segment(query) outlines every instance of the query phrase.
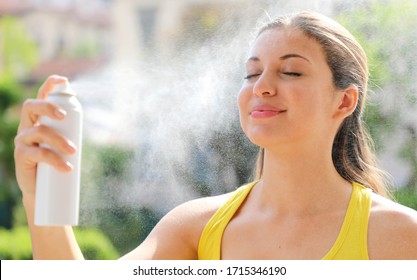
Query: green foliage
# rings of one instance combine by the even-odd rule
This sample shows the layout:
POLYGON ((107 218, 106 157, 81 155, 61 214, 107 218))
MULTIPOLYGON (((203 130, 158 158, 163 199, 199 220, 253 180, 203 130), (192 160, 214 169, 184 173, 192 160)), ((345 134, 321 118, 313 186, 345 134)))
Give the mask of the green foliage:
POLYGON ((105 260, 118 259, 119 255, 116 249, 109 240, 102 232, 97 229, 79 228, 74 228, 74 233, 76 237, 78 243, 84 256, 88 260, 105 260))
POLYGON ((20 86, 16 83, 11 80, 1 79, 0 82, 0 115, 4 114, 8 108, 21 102, 21 94, 22 90, 20 86))
POLYGON ((189 150, 193 156, 187 166, 183 165, 175 165, 175 173, 177 177, 182 179, 186 185, 192 186, 194 192, 199 194, 199 196, 210 196, 231 191, 229 184, 223 179, 229 177, 232 171, 236 176, 236 185, 241 185, 253 179, 254 168, 258 151, 259 148, 251 143, 244 134, 236 121, 231 128, 223 131, 219 131, 206 137, 207 145, 203 146, 198 144, 198 140, 194 141, 190 141, 189 150), (213 162, 210 158, 222 159, 213 162))
POLYGON ((8 191, 9 191, 9 188, 5 188, 4 186, 5 185, 0 183, 0 188, 4 188, 0 193, 0 225, 3 227, 7 228, 11 228, 12 226, 13 202, 10 198, 11 196, 8 191))
POLYGON ((133 157, 133 151, 128 149, 116 146, 107 146, 99 148, 99 160, 102 166, 103 177, 114 177, 118 178, 124 176, 128 168, 130 161, 133 157))
POLYGON ((21 102, 21 96, 20 87, 15 83, 13 81, 0 78, 0 206, 3 210, 0 214, 0 225, 9 228, 12 226, 12 209, 20 197, 20 193, 18 189, 14 174, 14 158, 13 154, 14 148, 14 137, 15 137, 18 125, 18 119, 11 114, 9 109, 21 102))
MULTIPOLYGON (((33 259, 31 243, 28 227, 24 226, 20 226, 9 230, 0 227, 0 259, 5 260, 28 260, 33 259)), ((114 247, 106 236, 101 232, 95 229, 79 228, 75 228, 74 231, 78 242, 85 258, 91 260, 100 260, 115 259, 119 257, 119 255, 114 247)))
POLYGON ((0 68, 0 77, 10 79, 10 78, 15 79, 16 77, 20 77, 28 73, 26 72, 38 63, 38 54, 37 47, 34 41, 30 39, 30 38, 22 23, 16 18, 10 16, 0 17, 0 55, 2 58, 2 65, 0 68))
POLYGON ((5 120, 0 117, 0 125, 1 129, 0 134, 0 167, 7 172, 9 177, 12 177, 14 173, 14 159, 13 155, 14 145, 14 138, 16 134, 18 125, 18 120, 5 120))
POLYGON ((9 163, 13 163, 13 158, 9 157, 12 153, 14 146, 12 141, 16 133, 18 124, 18 120, 8 114, 8 110, 14 106, 20 103, 22 99, 22 89, 14 82, 10 80, 4 80, 0 80, 0 145, 0 166, 3 165, 3 168, 7 168, 9 163))
POLYGON ((13 226, 17 227, 20 226, 27 226, 27 219, 25 209, 22 203, 17 203, 13 208, 13 215, 12 219, 13 223, 13 226))
MULTIPOLYGON (((386 0, 384 1, 371 1, 365 6, 356 6, 349 11, 345 11, 338 15, 337 20, 353 34, 364 48, 367 54, 370 66, 371 86, 378 88, 392 82, 395 83, 402 82, 402 78, 409 79, 407 75, 403 76, 404 73, 397 72, 398 68, 394 59, 402 57, 405 63, 413 61, 414 52, 417 42, 413 41, 415 38, 415 20, 417 16, 417 4, 415 1, 403 0, 386 0)), ((408 72, 410 69, 405 68, 400 72, 408 72)))
MULTIPOLYGON (((13 155, 14 145, 13 141, 18 127, 18 116, 13 109, 23 100, 23 90, 18 83, 18 78, 26 74, 37 62, 37 48, 35 44, 29 37, 22 23, 16 18, 8 16, 0 17, 0 112, 0 202, 5 209, 11 209, 16 203, 20 196, 15 179, 14 172, 14 160, 13 155)), ((12 214, 8 212, 3 212, 0 221, 0 226, 10 227, 12 224, 11 220, 12 214)))
POLYGON ((16 227, 12 230, 8 230, 0 227, 0 259, 5 260, 28 260, 32 259, 32 253, 30 236, 27 227, 16 227))
POLYGON ((396 201, 403 205, 414 209, 417 210, 417 194, 414 190, 407 188, 403 188, 396 190, 393 194, 396 201))
POLYGON ((400 150, 400 154, 402 158, 411 163, 411 177, 410 177, 406 186, 410 189, 414 189, 416 193, 417 191, 417 133, 416 129, 412 126, 410 126, 405 129, 408 129, 408 133, 410 136, 407 140, 402 146, 400 150))
POLYGON ((0 206, 3 210, 0 214, 0 225, 9 228, 12 226, 12 209, 20 197, 20 193, 17 187, 14 174, 14 158, 13 154, 14 148, 14 137, 15 137, 18 125, 18 119, 12 114, 10 109, 21 102, 21 88, 11 80, 3 79, 0 78, 0 206))
POLYGON ((98 227, 106 234, 122 256, 138 246, 147 236, 162 216, 149 209, 143 208, 144 209, 139 209, 131 207, 123 207, 113 206, 106 209, 102 209, 97 212, 97 214, 100 220, 98 227))
MULTIPOLYGON (((130 184, 129 179, 129 174, 131 162, 133 158, 133 151, 127 148, 115 146, 94 146, 87 142, 83 144, 82 173, 81 177, 82 189, 81 204, 86 205, 89 207, 100 209, 110 208, 112 205, 108 202, 117 202, 120 188, 121 188, 126 184, 130 184)), ((95 211, 91 209, 87 211, 95 211)))
POLYGON ((134 153, 132 149, 115 145, 111 146, 94 146, 89 143, 84 143, 83 148, 81 205, 83 205, 80 212, 82 224, 94 225, 107 235, 118 251, 121 255, 126 253, 140 244, 149 233, 157 222, 162 217, 157 213, 155 213, 148 209, 140 209, 130 206, 123 205, 119 197, 122 189, 127 185, 131 185, 131 169, 134 153))

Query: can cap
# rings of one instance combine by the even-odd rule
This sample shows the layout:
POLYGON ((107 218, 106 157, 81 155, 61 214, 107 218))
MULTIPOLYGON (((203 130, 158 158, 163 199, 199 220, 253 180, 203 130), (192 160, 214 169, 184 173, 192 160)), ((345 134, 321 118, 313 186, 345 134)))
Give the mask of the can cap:
POLYGON ((54 90, 49 94, 63 94, 76 95, 75 91, 71 88, 70 84, 67 79, 64 82, 60 83, 54 85, 54 90))

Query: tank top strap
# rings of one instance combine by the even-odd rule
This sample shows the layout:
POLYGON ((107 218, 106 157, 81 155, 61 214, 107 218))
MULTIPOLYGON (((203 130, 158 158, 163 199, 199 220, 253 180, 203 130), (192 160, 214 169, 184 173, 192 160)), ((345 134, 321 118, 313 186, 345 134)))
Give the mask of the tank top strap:
POLYGON ((224 230, 249 193, 257 181, 250 183, 245 185, 237 189, 227 201, 227 202, 218 209, 206 225, 204 229, 200 238, 198 249, 198 259, 203 260, 220 260, 221 254, 221 242, 224 230))
POLYGON ((368 225, 372 201, 371 196, 371 189, 365 187, 357 183, 352 183, 353 189, 351 197, 340 232, 333 246, 323 258, 325 260, 369 260, 367 243, 368 225))

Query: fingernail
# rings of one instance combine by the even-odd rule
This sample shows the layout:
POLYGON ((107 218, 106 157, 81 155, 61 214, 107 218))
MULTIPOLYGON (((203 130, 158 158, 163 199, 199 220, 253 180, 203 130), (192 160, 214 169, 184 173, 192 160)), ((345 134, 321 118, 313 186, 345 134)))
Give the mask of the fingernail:
POLYGON ((68 151, 72 153, 75 153, 77 150, 76 146, 71 142, 66 143, 68 144, 68 151))
POLYGON ((64 82, 68 81, 67 77, 58 75, 51 75, 50 77, 53 82, 64 82))
POLYGON ((71 171, 73 170, 73 165, 69 162, 65 162, 65 164, 66 170, 71 171))
POLYGON ((66 111, 62 109, 59 108, 55 110, 55 115, 59 118, 61 119, 62 118, 66 116, 66 111))

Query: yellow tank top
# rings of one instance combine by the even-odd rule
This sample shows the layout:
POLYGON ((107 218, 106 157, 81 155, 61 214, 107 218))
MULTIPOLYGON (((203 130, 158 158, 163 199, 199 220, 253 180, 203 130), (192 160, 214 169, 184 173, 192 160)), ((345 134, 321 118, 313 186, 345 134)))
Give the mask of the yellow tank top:
MULTIPOLYGON (((332 247, 322 259, 325 260, 369 260, 367 248, 367 233, 371 202, 370 190, 357 183, 352 183, 353 189, 344 220, 338 236, 332 247)), ((256 182, 254 182, 243 186, 236 190, 226 203, 221 207, 216 212, 206 225, 200 238, 198 250, 198 258, 201 260, 220 260, 221 256, 221 241, 225 228, 249 193, 256 182)))

